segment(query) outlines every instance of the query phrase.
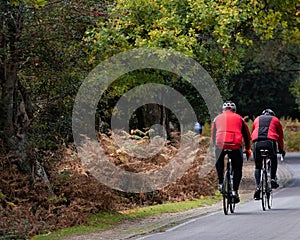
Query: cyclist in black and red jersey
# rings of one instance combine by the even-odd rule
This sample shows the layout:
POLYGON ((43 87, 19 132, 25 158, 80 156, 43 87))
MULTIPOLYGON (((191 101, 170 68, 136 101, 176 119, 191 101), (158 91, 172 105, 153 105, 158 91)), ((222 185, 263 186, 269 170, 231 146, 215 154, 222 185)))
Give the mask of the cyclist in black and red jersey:
POLYGON ((216 168, 218 176, 219 184, 219 189, 222 193, 223 174, 224 168, 224 160, 225 154, 224 149, 229 149, 231 150, 228 154, 231 159, 234 173, 233 185, 235 198, 235 203, 238 203, 240 200, 238 195, 238 191, 240 183, 242 177, 243 157, 243 152, 242 148, 243 140, 244 139, 245 146, 247 158, 251 157, 250 133, 247 125, 244 120, 240 115, 236 113, 236 106, 233 102, 229 101, 224 103, 222 108, 223 112, 217 116, 214 120, 212 124, 212 140, 214 144, 215 148, 215 155, 217 159, 216 164, 216 168))
POLYGON ((262 112, 262 114, 255 119, 252 128, 252 139, 254 147, 253 150, 253 156, 255 160, 255 172, 256 190, 254 194, 254 199, 259 201, 260 197, 260 185, 259 187, 262 164, 262 158, 259 150, 262 148, 267 148, 269 151, 271 162, 271 187, 275 189, 279 187, 279 186, 276 180, 277 164, 277 146, 276 141, 278 144, 279 152, 284 157, 285 153, 284 148, 284 139, 282 126, 279 119, 276 117, 274 112, 270 109, 267 109, 262 112))

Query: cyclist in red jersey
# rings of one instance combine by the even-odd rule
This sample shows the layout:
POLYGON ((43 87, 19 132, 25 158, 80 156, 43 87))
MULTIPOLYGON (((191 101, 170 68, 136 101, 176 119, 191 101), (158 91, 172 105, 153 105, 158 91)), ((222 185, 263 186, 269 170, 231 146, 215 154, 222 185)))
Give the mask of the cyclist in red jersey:
POLYGON ((236 113, 236 106, 233 102, 229 101, 224 103, 222 108, 223 112, 217 116, 214 120, 212 124, 212 140, 215 147, 215 155, 217 160, 215 166, 217 171, 219 184, 219 189, 222 193, 223 174, 224 168, 224 160, 225 154, 224 149, 230 149, 229 156, 232 160, 232 163, 234 172, 233 187, 235 191, 235 203, 238 203, 240 201, 238 193, 240 182, 242 177, 243 157, 242 145, 244 140, 247 158, 249 158, 251 155, 250 133, 247 125, 244 120, 240 115, 236 113))
POLYGON ((276 117, 274 112, 270 109, 267 109, 262 112, 262 114, 255 119, 252 128, 252 134, 251 134, 254 147, 253 148, 253 154, 255 161, 255 173, 254 173, 256 184, 256 189, 254 195, 255 200, 260 200, 260 185, 259 187, 262 164, 262 158, 259 150, 262 148, 266 148, 269 149, 270 156, 271 162, 271 187, 275 189, 279 187, 279 186, 276 180, 277 164, 278 166, 277 157, 277 147, 276 143, 277 141, 279 151, 284 157, 285 153, 284 148, 284 139, 282 126, 279 119, 276 117))

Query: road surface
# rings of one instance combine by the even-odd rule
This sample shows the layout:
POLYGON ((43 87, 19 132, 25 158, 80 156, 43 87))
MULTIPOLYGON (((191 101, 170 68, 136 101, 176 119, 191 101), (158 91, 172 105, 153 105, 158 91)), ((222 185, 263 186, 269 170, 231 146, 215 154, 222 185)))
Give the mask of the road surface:
POLYGON ((261 201, 251 201, 237 205, 235 213, 225 216, 222 210, 208 214, 208 215, 195 218, 175 227, 169 229, 164 232, 157 233, 137 238, 135 239, 143 240, 217 240, 258 240, 262 239, 267 240, 300 240, 300 153, 288 153, 283 163, 279 164, 287 164, 292 173, 292 177, 284 187, 274 191, 272 210, 263 211, 261 205, 261 201))

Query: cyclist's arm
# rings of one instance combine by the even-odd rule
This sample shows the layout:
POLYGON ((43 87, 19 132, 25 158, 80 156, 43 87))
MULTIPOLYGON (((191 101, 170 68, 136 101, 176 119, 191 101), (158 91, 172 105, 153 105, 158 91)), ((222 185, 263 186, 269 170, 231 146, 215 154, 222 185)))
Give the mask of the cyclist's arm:
POLYGON ((249 129, 245 121, 242 118, 242 133, 244 140, 246 150, 250 150, 250 143, 251 139, 249 129))
POLYGON ((279 149, 282 150, 284 149, 284 136, 282 126, 279 120, 277 122, 277 128, 278 134, 279 136, 277 141, 279 146, 279 149))

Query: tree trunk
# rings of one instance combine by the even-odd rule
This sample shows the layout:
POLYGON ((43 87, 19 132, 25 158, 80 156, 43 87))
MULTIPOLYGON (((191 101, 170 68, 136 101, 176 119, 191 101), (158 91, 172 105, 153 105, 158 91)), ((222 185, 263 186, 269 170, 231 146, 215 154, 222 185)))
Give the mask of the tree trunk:
POLYGON ((156 124, 161 124, 161 118, 162 120, 161 113, 161 109, 159 105, 157 104, 147 104, 143 106, 143 119, 144 127, 148 129, 149 128, 153 125, 156 124))
POLYGON ((17 69, 18 63, 17 47, 22 27, 23 20, 22 13, 22 6, 17 7, 13 7, 7 4, 2 4, 1 9, 5 13, 2 17, 1 41, 0 46, 5 52, 2 57, 1 70, 2 105, 1 108, 3 116, 2 121, 2 133, 5 146, 16 153, 19 159, 19 165, 22 170, 29 171, 31 164, 27 161, 28 151, 28 147, 27 132, 30 121, 26 109, 26 105, 22 93, 19 89, 17 69))
POLYGON ((2 110, 3 116, 2 120, 3 130, 5 140, 8 140, 9 136, 13 136, 14 134, 14 124, 13 126, 14 118, 14 95, 17 76, 16 73, 16 68, 15 64, 7 64, 7 59, 5 59, 2 69, 3 69, 3 75, 1 76, 2 88, 2 110))
POLYGON ((143 107, 143 115, 142 121, 144 124, 144 128, 148 129, 149 128, 153 125, 156 124, 158 124, 164 127, 168 138, 170 137, 170 130, 168 112, 169 112, 164 106, 156 104, 148 104, 144 106, 143 107))
POLYGON ((20 170, 35 174, 43 178, 51 193, 53 194, 48 178, 42 166, 37 159, 34 159, 32 152, 32 148, 28 140, 28 131, 33 114, 31 103, 25 89, 18 80, 18 69, 20 62, 18 50, 20 36, 22 31, 23 23, 23 10, 24 6, 21 2, 19 6, 12 6, 6 2, 0 4, 1 17, 0 42, 0 47, 5 52, 1 55, 0 69, 1 99, 1 109, 2 117, 0 121, 1 130, 0 134, 7 149, 14 152, 18 160, 18 165, 20 170))
POLYGON ((30 150, 27 137, 27 132, 30 124, 30 120, 28 115, 33 115, 27 113, 26 105, 28 105, 26 97, 26 93, 18 81, 17 76, 17 68, 15 63, 5 64, 9 61, 5 61, 3 68, 4 68, 4 75, 2 81, 2 109, 3 117, 2 121, 3 129, 3 135, 5 146, 16 153, 19 159, 19 165, 22 170, 27 171, 31 169, 31 164, 28 160, 28 153, 30 150))

